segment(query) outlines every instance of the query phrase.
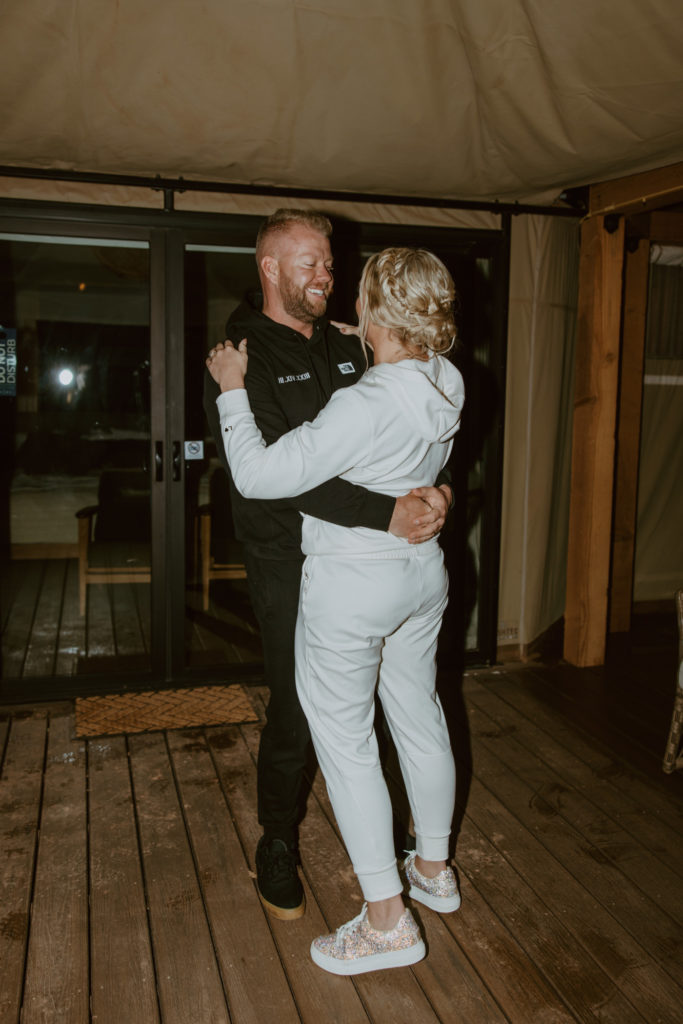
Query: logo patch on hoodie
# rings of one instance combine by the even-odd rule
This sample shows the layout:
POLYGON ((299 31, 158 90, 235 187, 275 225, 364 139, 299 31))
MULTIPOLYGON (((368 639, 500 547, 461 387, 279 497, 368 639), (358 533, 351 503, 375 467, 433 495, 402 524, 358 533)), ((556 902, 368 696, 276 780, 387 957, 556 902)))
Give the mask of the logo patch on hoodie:
POLYGON ((277 379, 280 384, 307 380, 311 378, 310 372, 305 372, 305 373, 289 375, 285 376, 279 376, 277 379))
POLYGON ((345 362, 338 364, 338 368, 342 374, 349 374, 355 372, 355 368, 352 362, 345 362))

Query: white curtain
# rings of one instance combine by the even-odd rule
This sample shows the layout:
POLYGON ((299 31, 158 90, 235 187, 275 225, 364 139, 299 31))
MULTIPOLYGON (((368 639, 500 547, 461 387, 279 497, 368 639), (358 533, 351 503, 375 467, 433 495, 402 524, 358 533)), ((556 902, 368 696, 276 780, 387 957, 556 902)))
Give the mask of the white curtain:
POLYGON ((508 343, 501 563, 500 570, 499 643, 527 645, 564 614, 570 479, 574 353, 578 280, 579 229, 576 223, 537 217, 520 217, 513 220, 508 343))
POLYGON ((683 248, 652 246, 650 280, 641 437, 634 590, 634 600, 660 600, 672 597, 676 589, 683 587, 683 417, 683 248))

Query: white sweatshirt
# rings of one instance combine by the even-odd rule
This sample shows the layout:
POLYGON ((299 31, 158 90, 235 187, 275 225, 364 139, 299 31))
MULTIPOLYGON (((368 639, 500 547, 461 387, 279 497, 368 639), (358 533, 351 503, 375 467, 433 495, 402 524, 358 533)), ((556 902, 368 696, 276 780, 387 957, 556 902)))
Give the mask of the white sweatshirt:
MULTIPOLYGON (((243 497, 269 499, 295 496, 337 475, 373 491, 397 497, 416 487, 432 485, 450 455, 454 433, 458 430, 464 398, 464 385, 459 371, 443 356, 432 356, 427 362, 411 359, 372 366, 356 385, 336 391, 313 422, 305 423, 282 436, 276 443, 266 446, 251 413, 246 390, 236 389, 222 393, 217 400, 226 454, 235 485, 243 497)), ((406 551, 407 542, 389 533, 362 527, 348 529, 304 514, 302 528, 302 549, 305 554, 358 554, 406 551)))

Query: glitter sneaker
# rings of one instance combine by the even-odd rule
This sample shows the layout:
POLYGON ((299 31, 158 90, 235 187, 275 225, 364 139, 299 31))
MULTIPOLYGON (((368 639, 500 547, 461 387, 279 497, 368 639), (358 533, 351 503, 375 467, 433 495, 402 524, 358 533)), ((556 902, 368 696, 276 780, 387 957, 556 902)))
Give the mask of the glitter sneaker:
POLYGON ((340 927, 336 932, 318 937, 311 945, 311 957, 316 964, 329 972, 339 975, 353 975, 382 969, 412 965, 425 957, 425 945, 410 911, 407 907, 396 925, 391 931, 382 931, 372 928, 367 919, 367 904, 363 904, 362 912, 355 918, 340 927))
POLYGON ((435 878, 427 878, 418 871, 415 865, 416 851, 411 851, 402 865, 409 885, 409 897, 440 913, 446 913, 455 911, 460 907, 461 899, 454 873, 450 867, 446 867, 435 878))

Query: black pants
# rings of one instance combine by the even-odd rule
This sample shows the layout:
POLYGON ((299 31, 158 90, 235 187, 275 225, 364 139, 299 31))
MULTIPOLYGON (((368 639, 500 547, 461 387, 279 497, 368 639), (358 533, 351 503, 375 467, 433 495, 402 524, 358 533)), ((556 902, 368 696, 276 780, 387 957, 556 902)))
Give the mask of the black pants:
POLYGON ((245 548, 245 560, 251 601, 261 632, 266 682, 270 690, 265 726, 262 732, 257 765, 258 819, 267 838, 280 838, 289 843, 296 842, 303 801, 302 793, 303 775, 309 751, 310 736, 307 722, 296 695, 294 640, 303 559, 282 561, 259 558, 245 548))

